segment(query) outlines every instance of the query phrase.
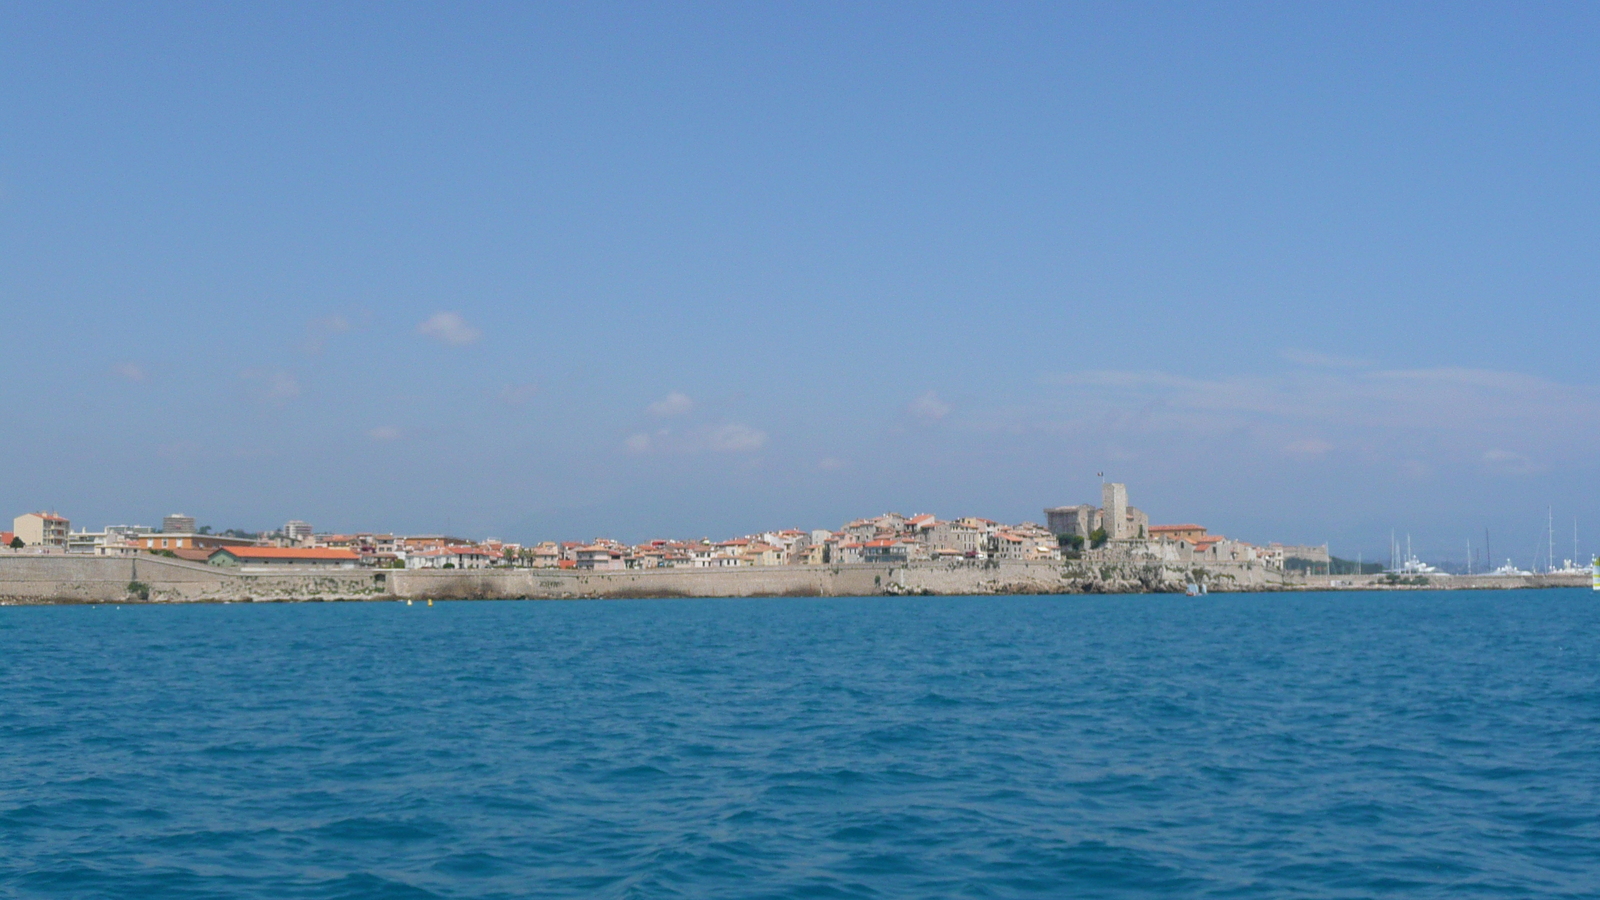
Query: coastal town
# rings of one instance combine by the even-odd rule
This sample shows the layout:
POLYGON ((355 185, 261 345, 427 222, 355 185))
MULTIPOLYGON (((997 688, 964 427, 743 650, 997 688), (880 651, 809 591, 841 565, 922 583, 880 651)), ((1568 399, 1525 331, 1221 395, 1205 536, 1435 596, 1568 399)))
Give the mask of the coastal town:
POLYGON ((1129 504, 1126 484, 1105 483, 1099 503, 1045 508, 1045 523, 1004 524, 984 517, 939 518, 927 513, 907 515, 892 512, 848 522, 836 530, 781 529, 718 540, 656 539, 633 545, 603 537, 584 542, 554 541, 526 544, 491 539, 477 540, 440 534, 408 535, 375 532, 323 533, 296 519, 271 532, 214 531, 184 514, 167 515, 159 525, 108 525, 96 531, 72 530, 70 519, 55 512, 31 512, 15 517, 11 531, 0 533, 0 553, 106 557, 154 555, 225 567, 431 569, 544 568, 600 571, 910 563, 941 561, 1060 561, 1083 559, 1119 562, 1196 563, 1253 563, 1272 570, 1325 571, 1331 560, 1326 547, 1251 543, 1214 534, 1201 524, 1151 524, 1147 515, 1129 504))

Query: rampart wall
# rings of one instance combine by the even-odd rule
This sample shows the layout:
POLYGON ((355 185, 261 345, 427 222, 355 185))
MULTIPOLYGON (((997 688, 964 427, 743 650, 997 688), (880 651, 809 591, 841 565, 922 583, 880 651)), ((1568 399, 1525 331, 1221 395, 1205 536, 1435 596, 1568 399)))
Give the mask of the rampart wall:
POLYGON ((1253 563, 1188 565, 1136 562, 955 561, 908 564, 633 570, 602 572, 550 569, 432 570, 229 569, 153 556, 127 558, 48 556, 0 553, 0 603, 290 601, 404 599, 605 599, 695 597, 931 595, 1172 592, 1199 583, 1211 591, 1340 590, 1588 586, 1589 575, 1445 577, 1391 584, 1379 576, 1326 576, 1285 573, 1253 563))

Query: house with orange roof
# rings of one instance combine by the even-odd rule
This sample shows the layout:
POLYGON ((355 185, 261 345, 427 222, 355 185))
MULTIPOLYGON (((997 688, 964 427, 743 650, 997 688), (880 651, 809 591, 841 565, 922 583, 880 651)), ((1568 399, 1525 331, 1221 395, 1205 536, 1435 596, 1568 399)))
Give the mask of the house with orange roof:
POLYGON ((911 559, 914 542, 898 538, 878 538, 865 542, 862 548, 862 562, 875 563, 903 564, 911 559))
POLYGON ((38 512, 27 513, 14 519, 12 533, 14 538, 20 537, 27 547, 41 547, 65 551, 68 545, 70 526, 69 520, 56 513, 38 512))
MULTIPOLYGON (((207 552, 205 561, 212 565, 228 567, 249 566, 289 566, 331 568, 355 568, 361 563, 361 555, 355 551, 344 548, 293 548, 232 546, 216 548, 207 552)), ((182 558, 191 558, 196 552, 192 550, 173 551, 182 558)))
POLYGON ((1178 524, 1174 525, 1153 525, 1148 528, 1150 539, 1166 539, 1187 541, 1192 544, 1195 540, 1207 536, 1207 529, 1203 526, 1192 524, 1178 524))
POLYGON ((768 566, 784 565, 787 561, 787 553, 781 548, 766 543, 751 542, 738 554, 743 565, 768 566))
POLYGON ((1026 559, 1030 542, 1024 536, 1008 530, 999 530, 988 538, 988 556, 993 559, 1026 559))

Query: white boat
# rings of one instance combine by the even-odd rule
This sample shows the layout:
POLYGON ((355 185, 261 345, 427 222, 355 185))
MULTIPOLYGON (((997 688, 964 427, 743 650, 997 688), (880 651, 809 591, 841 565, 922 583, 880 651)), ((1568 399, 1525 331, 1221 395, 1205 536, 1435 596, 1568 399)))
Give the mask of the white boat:
POLYGON ((1400 565, 1390 570, 1391 574, 1406 575, 1441 575, 1446 574, 1436 567, 1422 562, 1414 555, 1408 554, 1400 565))
POLYGON ((1532 574, 1531 572, 1524 570, 1517 569, 1509 559, 1505 564, 1489 573, 1490 575, 1505 576, 1527 576, 1532 574))

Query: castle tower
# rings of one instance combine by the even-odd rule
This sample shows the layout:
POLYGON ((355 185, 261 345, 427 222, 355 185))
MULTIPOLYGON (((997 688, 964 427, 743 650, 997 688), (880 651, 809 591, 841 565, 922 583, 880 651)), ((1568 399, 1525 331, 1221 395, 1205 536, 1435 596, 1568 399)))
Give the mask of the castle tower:
POLYGON ((1122 483, 1105 483, 1102 487, 1101 527, 1105 530, 1109 539, 1114 540, 1126 539, 1131 537, 1128 519, 1128 505, 1126 485, 1122 483))

